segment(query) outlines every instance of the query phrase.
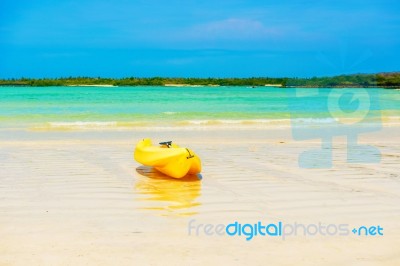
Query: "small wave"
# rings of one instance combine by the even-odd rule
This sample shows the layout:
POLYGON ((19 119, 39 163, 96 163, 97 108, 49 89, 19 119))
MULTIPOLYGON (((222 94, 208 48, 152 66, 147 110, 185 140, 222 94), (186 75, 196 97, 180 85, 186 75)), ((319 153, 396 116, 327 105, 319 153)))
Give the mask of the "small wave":
MULTIPOLYGON (((164 120, 142 121, 67 121, 49 122, 35 125, 29 128, 36 130, 95 130, 97 129, 102 130, 106 129, 115 130, 154 129, 165 129, 169 128, 182 129, 195 129, 218 128, 241 129, 259 129, 275 127, 284 128, 289 127, 294 125, 299 126, 323 126, 336 125, 337 121, 332 118, 302 118, 290 119, 284 118, 286 119, 205 119, 183 120, 164 120)), ((386 118, 381 122, 396 124, 400 122, 397 118, 386 118)))
POLYGON ((221 119, 219 120, 194 120, 180 121, 175 124, 183 126, 187 125, 208 126, 229 125, 250 125, 285 125, 289 123, 289 119, 255 119, 233 120, 221 119))
MULTIPOLYGON (((341 119, 329 118, 296 118, 291 121, 291 125, 294 127, 317 128, 325 128, 330 129, 328 128, 334 129, 338 127, 346 126, 359 127, 373 127, 375 128, 380 126, 384 122, 386 122, 385 119, 379 118, 373 118, 369 119, 361 120, 354 118, 345 118, 341 119)), ((386 124, 394 125, 393 121, 392 123, 388 123, 386 124)))
POLYGON ((78 121, 74 122, 49 122, 48 125, 54 127, 97 127, 112 126, 116 126, 117 124, 118 123, 113 121, 109 122, 87 122, 78 121))
POLYGON ((296 119, 292 119, 292 122, 298 123, 302 123, 307 124, 307 123, 322 124, 327 124, 332 123, 337 121, 333 118, 294 118, 296 119))
POLYGON ((290 121, 287 119, 249 119, 245 120, 223 119, 210 119, 206 120, 197 120, 173 121, 169 120, 149 121, 71 121, 45 122, 47 123, 33 125, 30 129, 35 130, 93 130, 106 130, 108 129, 113 130, 117 129, 118 130, 151 129, 184 129, 194 129, 217 128, 228 128, 232 129, 251 128, 263 128, 271 126, 278 127, 285 127, 290 126, 290 121))
MULTIPOLYGON (((186 130, 206 130, 210 129, 214 130, 221 129, 237 130, 258 129, 287 128, 292 126, 309 127, 322 127, 336 126, 338 122, 331 118, 317 119, 306 118, 300 119, 293 119, 295 120, 285 119, 265 119, 243 120, 197 120, 175 121, 138 121, 134 122, 116 121, 97 121, 85 122, 81 121, 69 122, 51 122, 29 125, 28 128, 34 131, 60 131, 103 130, 142 130, 163 131, 186 130)), ((393 126, 399 126, 400 120, 391 118, 393 119, 382 119, 382 124, 393 126)), ((367 126, 371 123, 359 123, 358 126, 367 126)))
POLYGON ((164 112, 161 114, 172 115, 176 114, 179 112, 166 111, 168 112, 164 112))

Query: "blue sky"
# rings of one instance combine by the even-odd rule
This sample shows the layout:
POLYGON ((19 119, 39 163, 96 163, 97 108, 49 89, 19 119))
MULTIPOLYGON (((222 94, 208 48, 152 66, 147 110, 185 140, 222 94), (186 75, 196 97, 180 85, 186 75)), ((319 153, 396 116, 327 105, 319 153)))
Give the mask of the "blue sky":
POLYGON ((102 1, 96 0, 2 0, 0 4, 0 78, 87 76, 122 77, 133 76, 143 77, 154 76, 191 77, 247 77, 258 76, 281 77, 303 77, 322 76, 351 73, 365 73, 395 71, 400 71, 400 2, 396 0, 351 0, 343 1, 313 0, 293 1, 219 0, 187 1, 125 0, 102 1))

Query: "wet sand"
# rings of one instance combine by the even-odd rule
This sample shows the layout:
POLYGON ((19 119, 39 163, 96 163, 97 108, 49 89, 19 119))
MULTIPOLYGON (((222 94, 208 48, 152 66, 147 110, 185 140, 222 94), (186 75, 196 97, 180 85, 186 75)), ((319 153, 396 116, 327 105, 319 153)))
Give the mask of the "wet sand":
POLYGON ((334 138, 333 151, 333 167, 329 169, 304 169, 298 167, 298 155, 303 151, 319 145, 319 141, 293 141, 289 128, 228 130, 218 128, 158 131, 144 129, 129 131, 44 131, 0 130, 0 265, 226 265, 400 265, 400 175, 398 170, 400 161, 400 127, 390 127, 374 133, 366 134, 359 140, 381 149, 381 162, 376 164, 346 164, 346 138, 334 138), (236 221, 241 223, 274 222, 313 224, 348 224, 350 229, 357 226, 380 226, 384 228, 384 236, 358 236, 351 233, 346 236, 289 236, 284 240, 280 237, 258 236, 249 241, 243 236, 207 236, 204 232, 188 231, 188 224, 228 224, 236 221), (132 154, 135 143, 146 136, 158 141, 172 140, 197 152, 203 161, 202 181, 192 177, 181 180, 172 180, 133 161, 132 154))

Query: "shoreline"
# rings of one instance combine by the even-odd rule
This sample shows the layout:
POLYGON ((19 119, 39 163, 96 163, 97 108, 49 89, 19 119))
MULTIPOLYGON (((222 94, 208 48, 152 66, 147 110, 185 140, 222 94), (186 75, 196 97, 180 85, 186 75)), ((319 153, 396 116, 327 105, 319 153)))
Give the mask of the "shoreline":
MULTIPOLYGON (((287 128, 308 128, 329 127, 328 123, 332 123, 331 127, 333 128, 340 126, 333 118, 327 117, 326 118, 310 119, 295 118, 259 119, 205 119, 185 120, 181 121, 175 120, 167 121, 163 120, 157 121, 120 121, 116 120, 80 121, 43 121, 15 122, 11 121, 5 122, 0 126, 0 130, 18 129, 32 131, 72 131, 76 130, 81 131, 92 130, 99 131, 103 130, 110 131, 116 130, 123 131, 135 131, 152 130, 166 131, 181 130, 185 131, 190 130, 201 131, 226 129, 237 130, 269 130, 287 128)), ((400 124, 400 114, 398 115, 383 116, 377 121, 373 121, 357 122, 353 128, 363 128, 378 125, 378 128, 382 126, 387 128, 398 127, 400 124)), ((347 119, 345 123, 352 123, 352 119, 347 119)))
POLYGON ((193 85, 191 84, 165 84, 160 86, 171 87, 220 87, 220 85, 216 85, 210 84, 206 85, 196 84, 198 85, 194 84, 193 85))
POLYGON ((86 84, 84 85, 66 85, 64 86, 71 87, 119 87, 114 85, 108 84, 86 84))

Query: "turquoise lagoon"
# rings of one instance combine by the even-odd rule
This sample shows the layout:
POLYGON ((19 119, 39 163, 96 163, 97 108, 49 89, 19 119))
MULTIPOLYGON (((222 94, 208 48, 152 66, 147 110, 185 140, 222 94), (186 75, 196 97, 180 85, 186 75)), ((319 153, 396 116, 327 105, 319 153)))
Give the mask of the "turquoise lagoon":
MULTIPOLYGON (((262 125, 277 124, 289 120, 294 109, 289 108, 288 103, 297 94, 292 91, 303 93, 318 89, 308 89, 257 87, 163 87, 0 87, 0 123, 2 128, 12 127, 35 128, 66 128, 70 127, 79 128, 112 128, 116 127, 127 128, 155 126, 193 126, 198 127, 232 125, 262 125)), ((320 108, 332 90, 342 89, 319 89, 320 94, 313 98, 311 104, 300 99, 296 100, 296 112, 302 113, 305 119, 310 118, 330 121, 329 115, 320 108)), ((376 88, 368 88, 379 95, 379 111, 388 116, 400 116, 400 91, 376 88)), ((348 89, 357 93, 360 89, 348 89)))

